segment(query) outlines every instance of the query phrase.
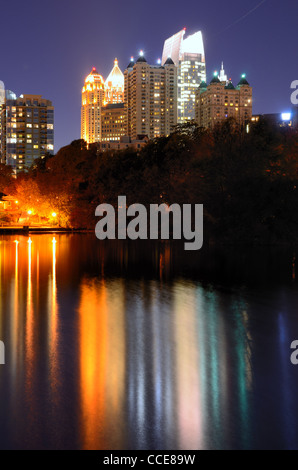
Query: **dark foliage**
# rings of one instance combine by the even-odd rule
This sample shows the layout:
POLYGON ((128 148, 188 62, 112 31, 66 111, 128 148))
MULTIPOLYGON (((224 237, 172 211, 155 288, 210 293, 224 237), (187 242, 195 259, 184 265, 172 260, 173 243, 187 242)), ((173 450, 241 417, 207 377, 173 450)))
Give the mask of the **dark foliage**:
MULTIPOLYGON (((298 242, 298 219, 296 210, 298 206, 298 135, 296 130, 276 128, 266 121, 261 120, 253 126, 248 134, 237 127, 231 119, 211 131, 199 128, 193 123, 178 127, 170 137, 153 140, 139 152, 132 149, 97 153, 95 145, 88 149, 84 141, 78 140, 63 148, 53 157, 48 156, 41 161, 37 161, 30 171, 17 180, 16 186, 34 183, 39 197, 51 202, 51 207, 61 215, 60 223, 74 227, 94 227, 96 222, 94 214, 96 206, 103 202, 112 203, 116 208, 118 195, 126 195, 128 204, 137 203, 149 204, 154 203, 204 204, 205 238, 225 243, 249 243, 253 244, 294 243, 298 242)), ((4 192, 9 176, 0 168, 0 190, 4 192)))

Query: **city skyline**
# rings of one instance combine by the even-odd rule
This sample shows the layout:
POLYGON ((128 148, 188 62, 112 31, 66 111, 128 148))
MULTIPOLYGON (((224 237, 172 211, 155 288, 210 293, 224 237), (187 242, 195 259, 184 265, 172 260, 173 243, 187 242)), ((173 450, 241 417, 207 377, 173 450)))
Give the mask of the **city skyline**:
MULTIPOLYGON (((246 73, 254 89, 254 113, 267 113, 287 111, 290 107, 290 84, 297 76, 295 65, 290 54, 284 54, 284 49, 292 47, 296 38, 295 21, 298 4, 293 0, 287 0, 287 9, 276 0, 264 2, 260 7, 241 20, 250 9, 246 2, 232 1, 228 9, 216 0, 212 10, 206 5, 199 6, 193 1, 185 2, 183 12, 179 2, 172 3, 169 15, 169 2, 164 2, 158 11, 154 1, 146 12, 146 22, 143 21, 145 6, 138 7, 132 2, 119 7, 113 21, 97 25, 95 36, 93 27, 81 22, 85 6, 78 2, 67 2, 64 10, 55 0, 46 14, 37 1, 31 0, 25 6, 17 0, 14 21, 16 32, 29 18, 29 10, 34 19, 35 26, 32 31, 28 30, 23 42, 28 49, 33 47, 34 53, 16 59, 9 48, 4 49, 0 78, 8 89, 14 90, 18 96, 23 93, 36 93, 50 98, 55 108, 55 151, 80 136, 80 92, 83 81, 94 65, 106 79, 111 69, 111 62, 117 56, 121 70, 125 70, 131 55, 137 56, 139 50, 143 49, 148 63, 154 63, 161 57, 163 44, 166 38, 185 27, 188 35, 202 29, 204 39, 208 81, 215 69, 219 70, 222 60, 226 64, 233 81, 237 81, 241 72, 246 73), (42 46, 36 46, 36 33, 47 28, 50 33, 45 35, 42 46), (128 27, 134 21, 135 28, 128 27)), ((104 7, 106 18, 112 6, 101 7, 92 0, 88 4, 98 12, 104 7)), ((9 37, 9 22, 3 26, 0 34, 3 42, 9 37)), ((20 36, 17 32, 12 40, 13 46, 20 41, 20 36)), ((3 15, 9 17, 8 5, 3 5, 3 15)), ((94 14, 90 20, 92 26, 98 15, 94 14)))

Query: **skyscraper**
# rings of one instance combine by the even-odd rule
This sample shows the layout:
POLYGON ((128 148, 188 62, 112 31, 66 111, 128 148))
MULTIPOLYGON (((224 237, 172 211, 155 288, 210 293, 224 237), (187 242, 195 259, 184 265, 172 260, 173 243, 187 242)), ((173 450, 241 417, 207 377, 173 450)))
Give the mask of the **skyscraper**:
MULTIPOLYGON (((241 79, 235 88, 230 79, 227 83, 225 79, 220 80, 218 74, 215 73, 209 85, 203 81, 197 91, 196 104, 196 120, 199 126, 207 128, 212 128, 218 123, 228 118, 233 118, 239 125, 243 126, 250 122, 252 115, 252 89, 246 79, 246 75, 242 75, 241 79)), ((225 75, 223 71, 222 78, 225 75)))
POLYGON ((151 139, 162 136, 166 136, 170 134, 177 123, 177 68, 171 59, 167 59, 163 66, 159 65, 149 65, 141 52, 138 59, 135 63, 132 59, 124 73, 125 81, 125 99, 127 122, 127 135, 133 139, 146 135, 151 139))
POLYGON ((182 45, 183 39, 184 34, 185 36, 185 27, 184 29, 175 34, 169 38, 165 41, 163 50, 162 59, 162 64, 164 64, 169 57, 173 60, 174 64, 178 67, 181 54, 182 45))
POLYGON ((5 102, 1 107, 1 162, 11 166, 16 174, 29 168, 33 163, 35 159, 45 156, 46 153, 54 153, 54 109, 51 101, 45 99, 38 95, 22 95, 17 99, 14 93, 8 90, 5 94, 5 102))
POLYGON ((124 103, 113 103, 105 105, 102 109, 102 117, 101 115, 102 128, 101 126, 102 131, 101 142, 120 142, 120 140, 126 133, 126 122, 125 107, 124 103))
POLYGON ((105 99, 105 85, 103 77, 99 74, 95 68, 93 68, 90 74, 86 77, 82 92, 81 122, 81 138, 85 140, 88 144, 101 141, 101 107, 103 106, 105 99))
POLYGON ((185 31, 187 30, 183 29, 165 41, 163 50, 162 61, 164 65, 169 56, 178 68, 178 123, 183 123, 189 120, 195 119, 195 94, 202 81, 206 81, 206 69, 204 47, 202 34, 200 30, 184 39, 185 31))
POLYGON ((5 87, 3 82, 1 80, 0 83, 0 161, 1 163, 5 163, 4 159, 4 155, 2 158, 3 149, 2 151, 2 120, 1 118, 2 114, 2 110, 5 103, 5 87))
POLYGON ((105 82, 105 104, 109 104, 122 103, 124 102, 124 76, 118 65, 117 57, 114 62, 114 66, 112 70, 107 78, 105 82))
POLYGON ((3 82, 1 80, 0 82, 0 162, 5 164, 6 162, 6 119, 5 106, 6 100, 15 100, 17 99, 16 94, 9 90, 5 90, 5 86, 3 82))
POLYGON ((5 87, 3 82, 1 80, 0 82, 0 108, 5 102, 5 87))

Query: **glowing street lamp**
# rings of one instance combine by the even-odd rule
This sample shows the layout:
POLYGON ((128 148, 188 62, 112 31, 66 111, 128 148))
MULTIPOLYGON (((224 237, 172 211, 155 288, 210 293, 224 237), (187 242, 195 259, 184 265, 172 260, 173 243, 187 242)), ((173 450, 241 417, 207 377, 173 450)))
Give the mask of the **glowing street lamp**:
POLYGON ((32 210, 28 210, 27 214, 28 212, 28 215, 32 215, 32 210))
POLYGON ((57 217, 57 213, 53 212, 52 215, 53 218, 56 218, 57 217))

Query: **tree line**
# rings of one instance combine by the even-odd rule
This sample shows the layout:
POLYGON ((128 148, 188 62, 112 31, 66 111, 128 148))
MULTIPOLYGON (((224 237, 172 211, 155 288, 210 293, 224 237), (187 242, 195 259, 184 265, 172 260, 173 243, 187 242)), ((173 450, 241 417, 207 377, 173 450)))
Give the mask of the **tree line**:
POLYGON ((0 192, 15 197, 23 211, 31 209, 44 218, 56 212, 59 225, 66 227, 94 229, 96 223, 95 210, 100 203, 109 203, 117 207, 118 195, 126 195, 128 204, 141 203, 146 206, 153 203, 204 204, 204 236, 212 242, 256 244, 294 243, 298 242, 298 133, 296 129, 278 127, 263 118, 251 126, 249 134, 232 120, 227 120, 210 130, 200 128, 193 122, 176 126, 175 131, 168 137, 162 137, 151 141, 141 149, 110 150, 99 153, 95 144, 88 147, 84 141, 77 140, 62 148, 53 156, 48 154, 45 158, 36 160, 33 166, 16 179, 12 177, 11 168, 0 165, 0 192))

